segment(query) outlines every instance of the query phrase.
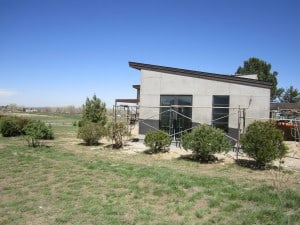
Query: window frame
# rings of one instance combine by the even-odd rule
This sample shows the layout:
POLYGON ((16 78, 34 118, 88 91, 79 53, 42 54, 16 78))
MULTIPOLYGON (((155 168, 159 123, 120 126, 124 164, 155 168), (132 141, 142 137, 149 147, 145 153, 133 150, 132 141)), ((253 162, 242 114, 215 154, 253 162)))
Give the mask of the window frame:
POLYGON ((164 130, 169 133, 173 133, 173 132, 177 133, 182 129, 184 130, 192 127, 192 111, 193 101, 193 95, 173 95, 163 94, 165 95, 160 95, 160 109, 159 124, 159 128, 160 130, 164 130), (187 104, 179 104, 180 102, 180 97, 189 97, 190 102, 187 104), (179 106, 172 108, 178 113, 172 112, 174 113, 172 115, 164 113, 164 111, 166 111, 170 109, 172 105, 179 106), (169 102, 173 102, 173 104, 163 104, 163 98, 166 98, 164 97, 168 97, 171 98, 169 102), (183 127, 178 127, 178 124, 170 124, 169 120, 176 121, 176 123, 182 124, 183 127), (179 113, 184 115, 190 118, 191 118, 191 119, 186 118, 178 114, 179 113), (171 130, 171 126, 176 127, 172 132, 171 130), (192 106, 190 107, 180 107, 180 106, 192 106), (168 125, 166 125, 167 123, 167 119, 168 121, 168 125))
POLYGON ((230 100, 230 96, 228 95, 213 95, 212 98, 212 126, 219 128, 223 130, 227 133, 228 133, 229 129, 229 112, 230 100), (222 100, 221 98, 226 98, 224 103, 224 99, 222 100), (217 100, 218 96, 220 99, 217 100))

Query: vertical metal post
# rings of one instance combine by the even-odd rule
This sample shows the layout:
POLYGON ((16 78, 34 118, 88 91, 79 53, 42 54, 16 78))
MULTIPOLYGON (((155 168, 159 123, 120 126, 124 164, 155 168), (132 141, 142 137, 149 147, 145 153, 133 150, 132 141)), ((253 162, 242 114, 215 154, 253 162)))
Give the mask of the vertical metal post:
POLYGON ((241 118, 241 110, 239 105, 238 114, 238 133, 237 142, 236 157, 236 161, 238 158, 239 151, 240 141, 240 134, 241 120, 240 122, 241 118))
POLYGON ((172 109, 170 105, 169 112, 169 135, 173 134, 172 133, 172 109))
POLYGON ((244 107, 243 112, 243 128, 242 133, 246 132, 245 131, 246 123, 246 110, 244 107))

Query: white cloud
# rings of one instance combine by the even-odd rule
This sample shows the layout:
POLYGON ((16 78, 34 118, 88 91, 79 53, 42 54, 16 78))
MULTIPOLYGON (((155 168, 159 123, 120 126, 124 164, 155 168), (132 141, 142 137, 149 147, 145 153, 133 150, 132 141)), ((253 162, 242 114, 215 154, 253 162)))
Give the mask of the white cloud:
POLYGON ((14 90, 8 89, 0 89, 0 97, 10 97, 15 95, 18 93, 14 90))

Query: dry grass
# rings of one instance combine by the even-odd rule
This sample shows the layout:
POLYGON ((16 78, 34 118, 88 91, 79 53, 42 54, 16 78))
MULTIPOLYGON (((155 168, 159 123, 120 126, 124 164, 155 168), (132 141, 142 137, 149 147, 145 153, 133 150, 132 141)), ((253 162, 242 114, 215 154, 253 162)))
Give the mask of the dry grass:
POLYGON ((53 126, 56 139, 45 143, 48 147, 33 149, 27 147, 25 141, 21 138, 0 138, 0 224, 300 224, 300 188, 299 171, 285 173, 286 180, 281 180, 270 170, 262 171, 241 167, 228 161, 224 161, 213 164, 202 164, 190 161, 169 157, 172 153, 149 155, 142 152, 128 154, 129 146, 123 150, 113 150, 102 145, 93 147, 84 146, 76 137, 77 128, 65 123, 62 118, 54 118, 53 126), (274 187, 273 182, 285 182, 282 186, 274 187))

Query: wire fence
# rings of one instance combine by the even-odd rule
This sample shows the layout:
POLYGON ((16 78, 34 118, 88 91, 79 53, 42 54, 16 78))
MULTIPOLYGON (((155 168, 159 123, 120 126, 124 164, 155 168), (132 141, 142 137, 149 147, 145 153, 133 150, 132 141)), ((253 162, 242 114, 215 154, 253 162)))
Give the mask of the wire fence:
POLYGON ((164 114, 173 114, 173 117, 169 115, 169 127, 168 132, 172 140, 176 142, 180 142, 182 134, 188 132, 196 127, 201 124, 205 124, 212 125, 216 122, 227 118, 231 120, 235 120, 237 126, 233 128, 237 130, 237 135, 235 136, 231 135, 227 133, 225 134, 235 145, 239 145, 239 139, 241 135, 245 132, 246 125, 256 120, 273 121, 277 124, 278 128, 282 129, 285 133, 285 137, 290 140, 300 141, 300 120, 296 118, 287 120, 282 118, 262 118, 256 117, 246 116, 247 108, 233 107, 212 107, 200 106, 178 105, 170 105, 172 106, 141 107, 115 106, 115 118, 118 117, 129 125, 133 126, 132 125, 138 122, 139 124, 147 127, 152 130, 160 131, 160 127, 149 123, 150 120, 154 119, 160 121, 164 114), (179 108, 185 108, 208 109, 228 109, 232 112, 225 115, 209 121, 203 122, 193 120, 193 117, 187 116, 186 114, 182 113, 177 110, 179 108), (175 129, 171 120, 175 115, 190 121, 191 126, 183 129, 184 128, 175 129), (139 108, 148 109, 154 108, 159 109, 159 112, 153 114, 145 118, 139 118, 139 108), (165 109, 167 110, 160 110, 165 109))

